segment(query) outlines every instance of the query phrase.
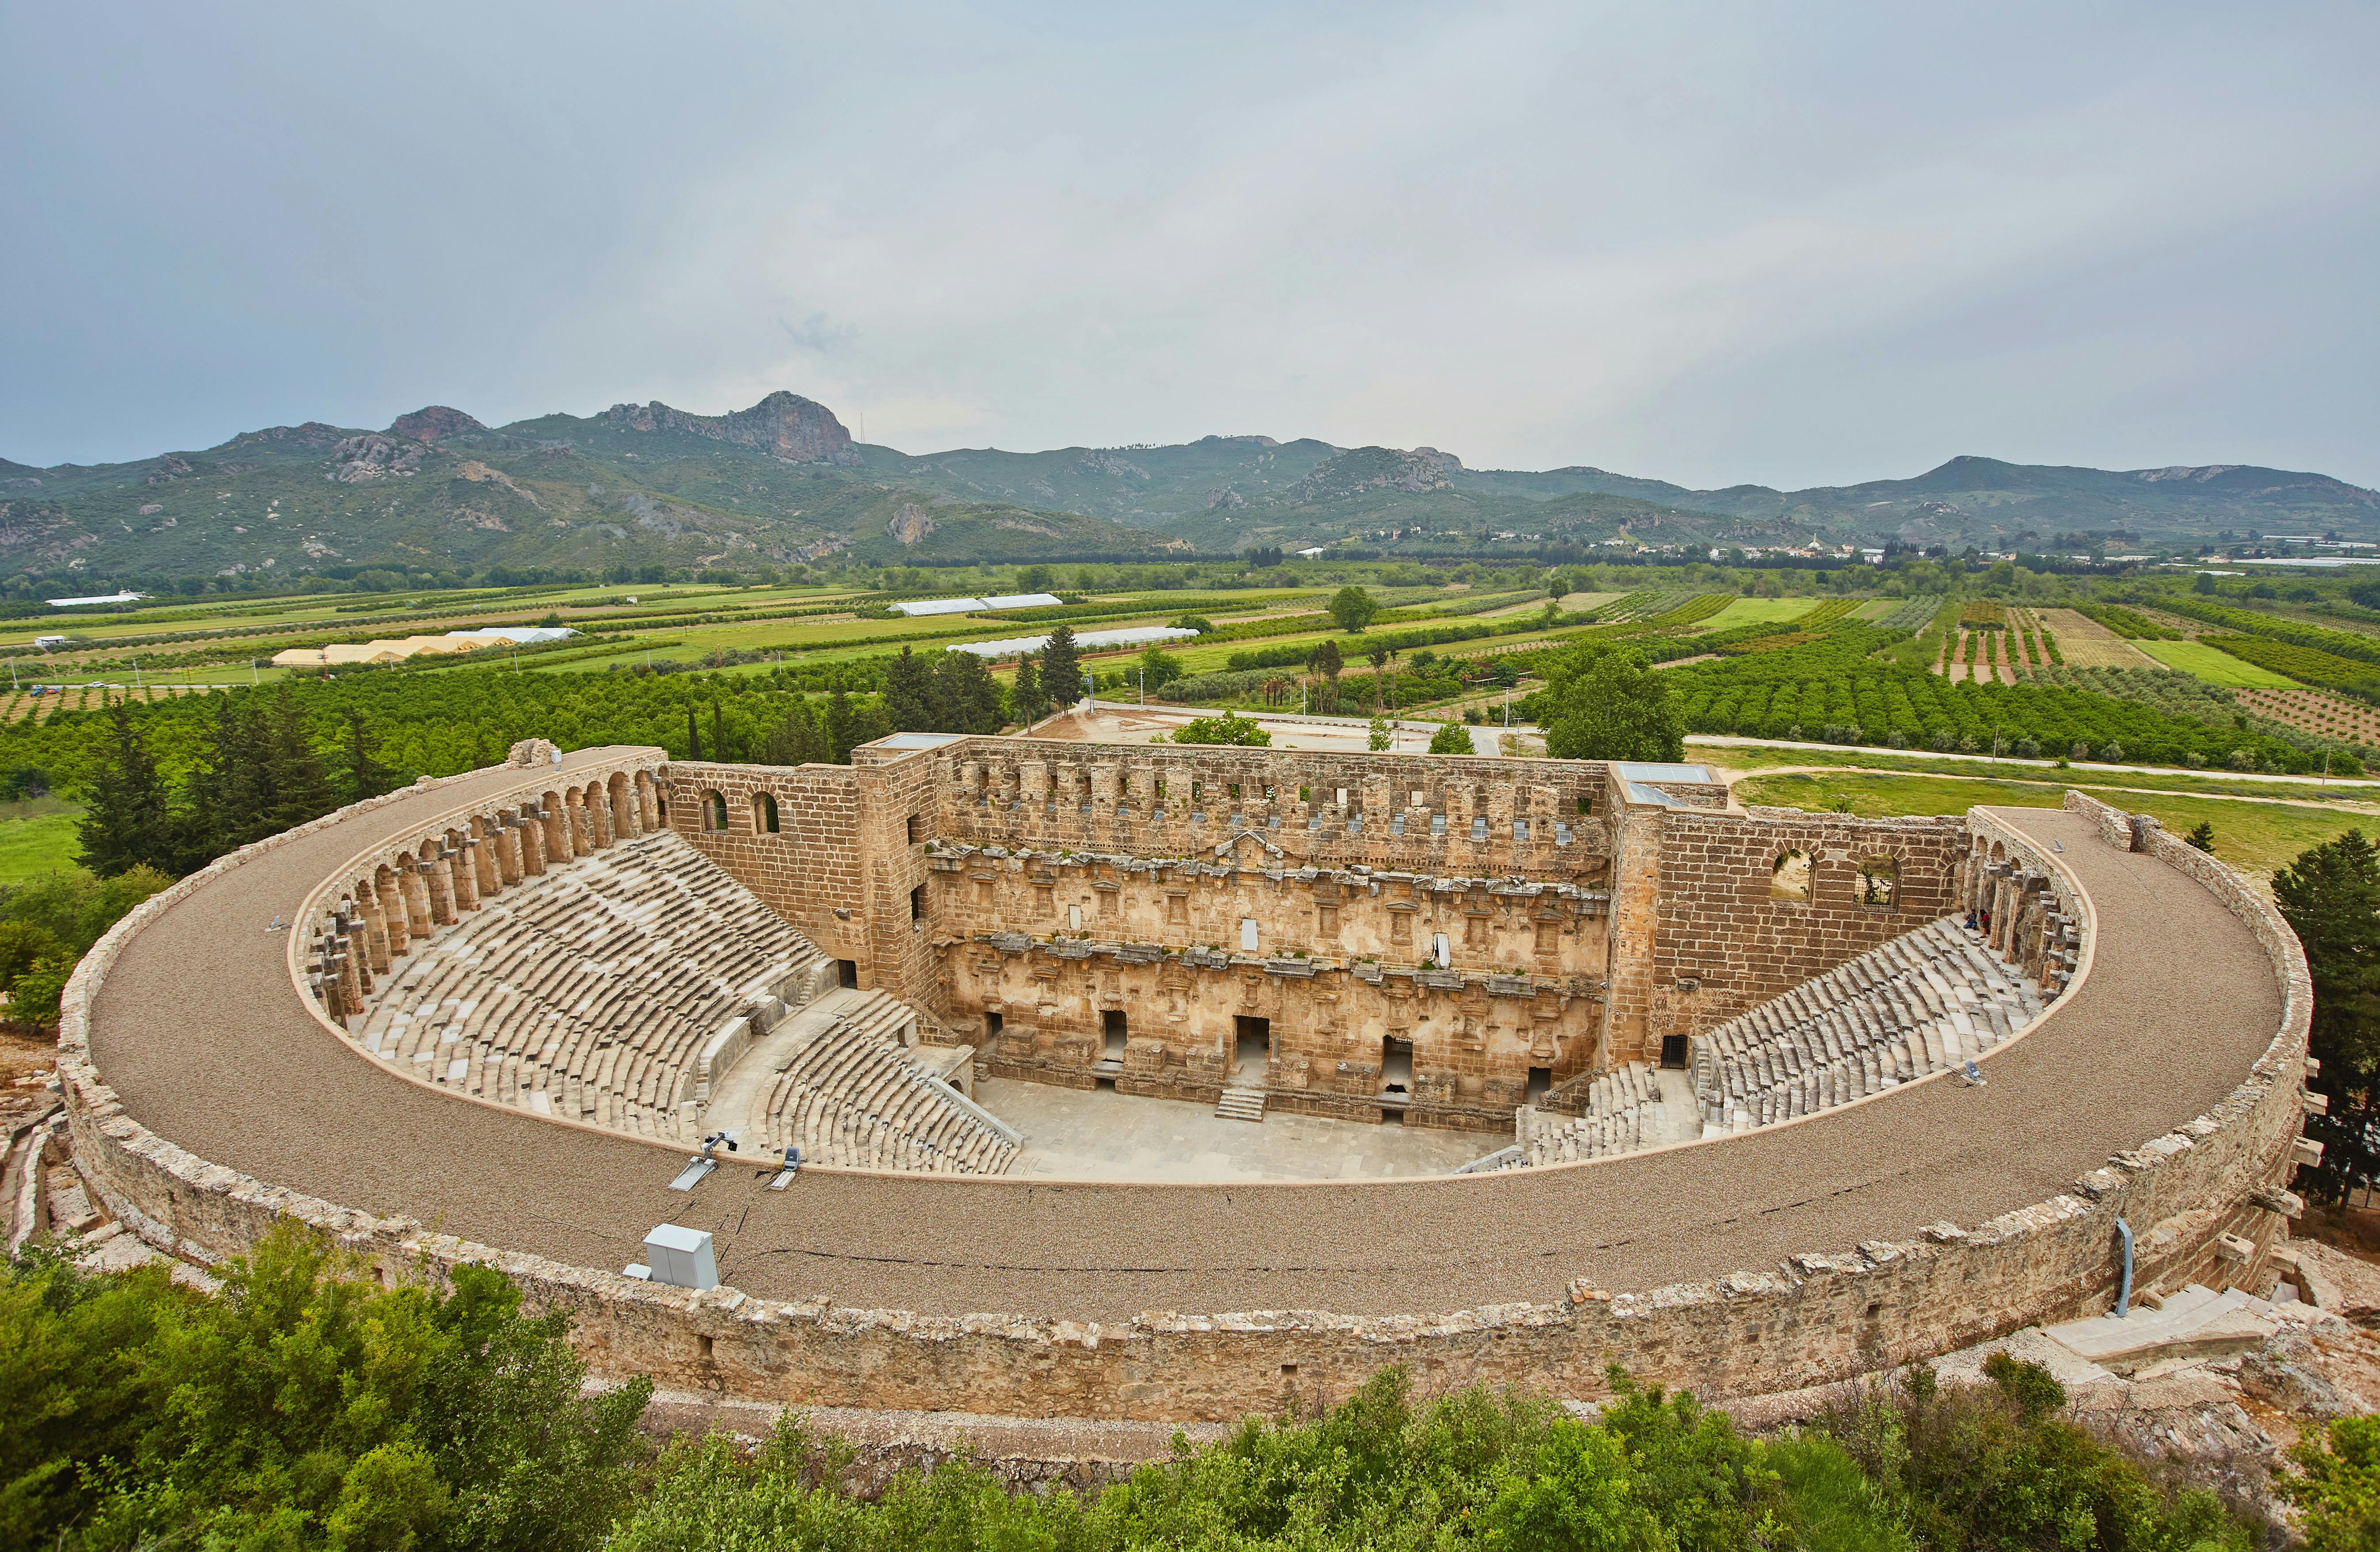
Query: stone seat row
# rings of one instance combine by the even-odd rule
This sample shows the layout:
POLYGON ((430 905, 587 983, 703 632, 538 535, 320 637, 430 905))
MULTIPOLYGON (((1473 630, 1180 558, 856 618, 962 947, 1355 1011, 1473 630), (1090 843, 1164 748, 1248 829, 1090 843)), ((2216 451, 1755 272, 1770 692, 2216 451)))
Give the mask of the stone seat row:
POLYGON ((898 1043, 898 1033, 916 1015, 883 993, 874 993, 785 1057, 767 1097, 766 1141, 771 1151, 799 1144, 808 1160, 845 1166, 950 1173, 1002 1174, 1014 1164, 1018 1147, 940 1078, 917 1065, 898 1043))
POLYGON ((1509 1167, 1531 1167, 1584 1160, 1655 1146, 1663 1141, 1670 1119, 1657 1079, 1642 1061, 1631 1061, 1597 1078, 1588 1085, 1585 1114, 1573 1118, 1532 1112, 1520 1143, 1520 1155, 1509 1167))
POLYGON ((2044 1004, 2037 989, 1954 918, 1945 918, 1893 939, 1718 1026, 1693 1043, 1694 1087, 1706 1130, 1746 1130, 1823 1110, 1972 1060, 2008 1039, 2038 1015, 2044 1004))
POLYGON ((805 996, 831 967, 823 955, 680 837, 663 831, 616 845, 529 879, 423 944, 377 986, 357 1036, 370 1054, 459 1091, 532 1110, 662 1138, 687 1141, 699 1130, 693 1094, 701 1048, 733 1019, 805 996))

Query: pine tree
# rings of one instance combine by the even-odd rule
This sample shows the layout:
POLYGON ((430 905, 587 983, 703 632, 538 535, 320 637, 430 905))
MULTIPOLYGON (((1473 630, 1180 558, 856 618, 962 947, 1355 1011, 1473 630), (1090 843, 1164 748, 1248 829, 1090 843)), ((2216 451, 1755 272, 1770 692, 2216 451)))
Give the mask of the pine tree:
MULTIPOLYGON (((885 671, 882 694, 885 712, 895 729, 905 731, 950 730, 943 727, 935 703, 938 699, 933 673, 910 647, 905 646, 885 671)), ((946 657, 972 655, 965 654, 945 654, 946 657)))
POLYGON ((85 791, 86 812, 78 827, 84 865, 100 876, 113 876, 144 864, 170 873, 176 870, 182 849, 180 827, 169 808, 166 790, 142 729, 135 723, 128 699, 118 697, 107 704, 109 728, 85 791))
POLYGON ((2318 1200, 2343 1201, 2350 1183, 2380 1170, 2380 1155, 2370 1145, 2380 1119, 2380 851, 2356 829, 2304 851, 2273 877, 2274 900, 2303 946, 2314 993, 2308 1052, 2320 1061, 2321 1090, 2329 1096, 2327 1114, 2307 1117, 2305 1131, 2325 1145, 2321 1166, 2298 1176, 2318 1200))
POLYGON ((786 766, 831 762, 825 737, 806 697, 795 697, 784 719, 763 738, 760 757, 763 764, 786 766))
POLYGON ((956 733, 983 734, 997 732, 1003 720, 1000 690, 983 659, 974 653, 946 650, 934 668, 932 689, 936 713, 933 730, 956 733))
POLYGON ((395 772, 376 759, 381 740, 370 727, 359 707, 351 705, 345 709, 346 735, 341 745, 337 784, 342 801, 352 802, 388 792, 397 785, 395 772))
POLYGON ((831 694, 825 717, 825 733, 830 763, 847 765, 851 749, 859 741, 856 716, 848 694, 839 686, 831 694))
POLYGON ((1037 659, 1030 654, 1019 659, 1011 693, 1015 720, 1028 728, 1050 709, 1042 692, 1037 659))
POLYGON ((1084 695, 1081 658, 1071 627, 1061 622, 1051 633, 1040 654, 1040 689, 1052 709, 1062 709, 1072 705, 1084 695))
POLYGON ((267 721, 269 773, 272 805, 266 815, 270 834, 275 834, 331 812, 336 804, 328 776, 313 740, 302 705, 285 687, 276 695, 267 721))
POLYGON ((225 854, 271 833, 270 815, 273 806, 267 742, 261 698, 252 692, 233 691, 221 696, 204 760, 189 778, 192 805, 189 860, 194 862, 225 854))

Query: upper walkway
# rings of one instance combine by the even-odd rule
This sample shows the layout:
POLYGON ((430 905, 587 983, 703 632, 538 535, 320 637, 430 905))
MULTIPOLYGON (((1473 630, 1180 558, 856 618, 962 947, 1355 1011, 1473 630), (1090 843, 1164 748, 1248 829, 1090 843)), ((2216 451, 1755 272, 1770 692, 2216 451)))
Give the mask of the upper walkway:
POLYGON ((262 852, 181 899, 126 942, 91 1009, 91 1059, 134 1120, 201 1158, 331 1203, 419 1219, 468 1240, 601 1269, 633 1262, 650 1228, 672 1220, 714 1233, 722 1278, 754 1294, 940 1314, 995 1312, 1110 1320, 1150 1311, 1327 1310, 1347 1314, 1447 1312, 1512 1301, 1558 1302, 1574 1277, 1615 1292, 1773 1266, 1791 1254, 1903 1238, 1932 1221, 1980 1222, 2066 1191, 2079 1176, 2208 1110, 2243 1080, 2279 1026, 2283 994, 2256 937, 2205 888, 2150 856, 2115 851, 2080 816, 2046 810, 1991 810, 2070 866, 2097 911, 2093 967, 2031 1034, 1991 1054, 1985 1088, 1938 1079, 1753 1133, 1575 1167, 1421 1179, 1214 1186, 805 1172, 790 1191, 770 1193, 763 1171, 723 1167, 689 1196, 666 1190, 684 1150, 446 1095, 394 1073, 328 1033, 290 978, 285 936, 268 929, 378 837, 396 838, 451 811, 602 765, 608 751, 568 757, 556 773, 493 770, 396 800, 262 852))

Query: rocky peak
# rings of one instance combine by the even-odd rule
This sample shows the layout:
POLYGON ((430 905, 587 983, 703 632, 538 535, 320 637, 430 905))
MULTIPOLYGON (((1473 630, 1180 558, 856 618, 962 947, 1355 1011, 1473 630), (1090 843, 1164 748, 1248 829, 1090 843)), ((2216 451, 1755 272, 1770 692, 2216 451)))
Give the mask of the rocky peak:
POLYGON ((1374 446, 1350 450, 1324 462, 1286 490, 1283 498, 1293 503, 1308 503, 1351 497, 1371 490, 1390 489, 1417 495, 1448 487, 1451 470, 1461 468, 1458 459, 1427 446, 1409 451, 1374 446))
POLYGON ((860 460, 848 432, 828 408, 781 389, 771 393, 750 409, 715 417, 688 414, 655 400, 644 407, 620 403, 606 410, 603 417, 638 432, 677 431, 744 446, 791 462, 856 464, 860 460))
POLYGON ((388 435, 431 444, 449 435, 487 430, 485 426, 468 414, 445 406, 432 405, 398 417, 388 429, 388 435))

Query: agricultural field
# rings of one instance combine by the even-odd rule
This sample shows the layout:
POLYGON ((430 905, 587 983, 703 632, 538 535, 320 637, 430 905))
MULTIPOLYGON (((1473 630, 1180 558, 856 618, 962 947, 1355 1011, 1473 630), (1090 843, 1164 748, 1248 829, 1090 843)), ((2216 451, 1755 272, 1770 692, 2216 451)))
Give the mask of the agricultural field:
POLYGON ((1818 600, 1811 598, 1780 598, 1777 599, 1738 598, 1696 626, 1697 633, 1742 626, 1792 621, 1811 613, 1818 605, 1818 600))
POLYGON ((2238 699, 2261 715, 2322 735, 2364 745, 2380 745, 2380 711, 2367 704, 2281 680, 2287 688, 2250 688, 2241 690, 2238 699))
POLYGON ((2200 796, 2338 798, 2380 804, 2380 781, 2358 777, 2322 782, 2245 775, 2126 770, 2120 774, 2082 766, 2060 768, 2045 762, 1906 754, 1862 749, 1835 750, 1716 743, 1689 738, 1686 757, 1727 771, 1758 773, 1822 765, 1873 773, 1926 775, 2020 782, 2046 781, 2066 786, 2090 785, 2098 791, 2145 790, 2200 796))
POLYGON ((1679 667, 1669 677, 1689 732, 1905 747, 1966 753, 2032 739, 2037 748, 2007 752, 2167 764, 2223 764, 2234 756, 2287 770, 2306 770, 2313 757, 2279 737, 2178 715, 2155 704, 2030 680, 2015 684, 1953 680, 1875 655, 1890 639, 1872 627, 1841 624, 1809 644, 1679 667))
POLYGON ((1746 778, 1734 788, 1739 802, 1848 813, 1868 817, 1913 814, 1955 814, 1975 805, 2058 807, 2067 788, 2075 787, 2127 811, 2154 814, 2169 832, 2184 836, 2202 821, 2215 826, 2216 857, 2254 876, 2266 876, 2307 849, 2355 827, 2370 831, 2380 825, 2380 810, 2298 802, 2126 792, 2081 783, 1916 776, 1779 775, 1746 778))
POLYGON ((2147 641, 2140 643, 2141 649, 2168 667, 2186 672, 2213 684, 2225 687, 2281 689, 2293 687, 2293 680, 2197 641, 2147 641))
POLYGON ((2154 667, 2161 665, 2138 647, 2071 608, 2048 608, 2036 611, 2042 625, 2054 633, 2066 665, 2079 667, 2154 667))
POLYGON ((2380 665, 2336 655, 2309 647, 2259 636, 2215 635, 2202 638, 2200 643, 2303 684, 2370 694, 2380 693, 2380 665))

